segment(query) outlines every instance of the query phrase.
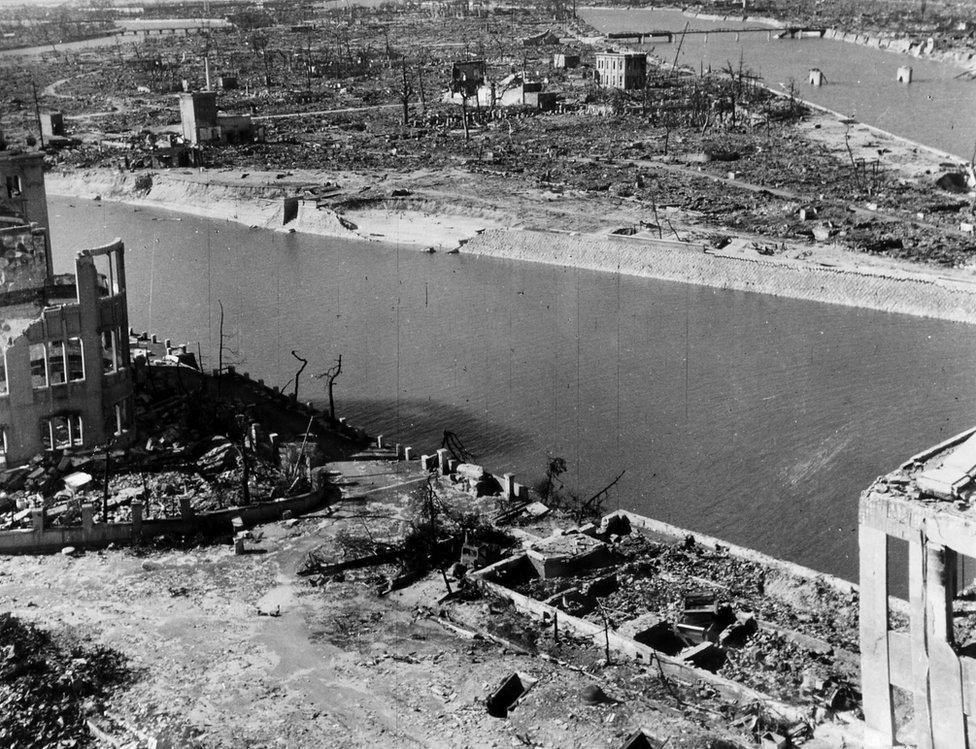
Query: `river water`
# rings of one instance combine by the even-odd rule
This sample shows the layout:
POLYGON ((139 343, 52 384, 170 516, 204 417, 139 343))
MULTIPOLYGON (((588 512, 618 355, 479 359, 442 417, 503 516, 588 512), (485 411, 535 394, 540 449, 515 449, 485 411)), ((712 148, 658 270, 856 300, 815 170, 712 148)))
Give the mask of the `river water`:
MULTIPOLYGON (((969 160, 976 146, 976 82, 959 77, 963 70, 947 64, 834 40, 815 38, 769 40, 766 33, 751 32, 739 34, 686 34, 676 62, 696 69, 722 70, 729 63, 737 68, 741 59, 745 68, 762 76, 769 85, 785 92, 791 80, 796 82, 800 97, 895 134, 969 160), (821 68, 828 82, 824 87, 812 87, 806 82, 809 69, 821 68), (904 64, 913 67, 914 79, 911 85, 898 84, 895 70, 904 64)), ((726 21, 709 21, 691 18, 676 10, 580 8, 579 15, 602 32, 666 30, 681 32, 687 23, 692 30, 723 28, 760 28, 759 23, 726 21)), ((680 43, 676 35, 674 42, 653 44, 652 53, 673 63, 680 43)))
POLYGON ((419 253, 390 246, 296 234, 281 234, 156 210, 59 198, 50 202, 57 271, 69 271, 74 250, 124 237, 131 325, 180 341, 199 342, 206 363, 212 367, 218 339, 219 300, 224 304, 229 361, 273 384, 285 384, 297 370, 292 348, 311 361, 301 382, 300 398, 319 401, 325 390, 308 375, 324 371, 341 352, 344 370, 337 384, 337 407, 354 423, 427 452, 438 446, 443 429, 451 429, 488 467, 539 477, 548 451, 568 459, 571 483, 592 492, 626 469, 607 506, 632 509, 840 575, 856 575, 856 504, 860 489, 909 455, 969 426, 976 418, 976 328, 966 325, 667 282, 475 256, 419 253))

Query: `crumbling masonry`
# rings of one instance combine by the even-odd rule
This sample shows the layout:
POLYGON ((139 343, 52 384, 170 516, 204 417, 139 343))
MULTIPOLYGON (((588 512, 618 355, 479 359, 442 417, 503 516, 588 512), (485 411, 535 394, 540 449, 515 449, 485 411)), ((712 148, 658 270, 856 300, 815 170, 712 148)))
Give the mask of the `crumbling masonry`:
POLYGON ((122 242, 77 253, 74 274, 53 275, 47 230, 36 222, 47 217, 41 158, 0 150, 0 177, 5 185, 23 185, 17 200, 6 201, 0 224, 0 449, 0 465, 21 465, 42 450, 64 452, 127 439, 130 432, 132 407, 132 381, 128 366, 128 323, 122 242))
POLYGON ((962 610, 971 595, 960 595, 966 583, 960 562, 976 548, 976 522, 970 502, 976 470, 976 438, 972 429, 912 458, 898 470, 878 480, 861 496, 859 518, 860 569, 860 636, 863 700, 867 746, 893 746, 900 739, 930 749, 959 749, 976 745, 976 661, 971 631, 961 630, 962 610), (901 539, 908 546, 909 627, 898 626, 891 610, 898 604, 889 597, 889 568, 898 555, 889 554, 892 539, 901 539), (906 691, 912 704, 914 736, 898 732, 909 724, 896 719, 898 702, 893 699, 893 687, 906 691))

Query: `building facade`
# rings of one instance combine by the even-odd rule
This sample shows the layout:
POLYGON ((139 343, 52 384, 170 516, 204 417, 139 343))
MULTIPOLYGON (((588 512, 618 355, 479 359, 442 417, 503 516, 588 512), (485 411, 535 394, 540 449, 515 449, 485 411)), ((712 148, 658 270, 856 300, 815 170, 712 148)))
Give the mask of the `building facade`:
POLYGON ((181 122, 181 131, 185 142, 194 145, 206 143, 218 143, 241 144, 263 140, 263 128, 254 126, 250 115, 221 115, 218 110, 216 92, 204 91, 179 94, 181 122))
MULTIPOLYGON (((39 153, 27 153, 16 151, 0 150, 0 226, 14 226, 34 223, 46 229, 49 224, 43 168, 43 155, 39 153)), ((45 231, 45 266, 49 275, 53 275, 53 266, 50 255, 51 246, 49 233, 45 231)))
MULTIPOLYGON (((53 275, 46 229, 20 215, 11 215, 0 228, 0 465, 19 466, 41 451, 63 452, 127 440, 131 434, 133 395, 128 346, 128 326, 123 245, 119 240, 103 247, 79 252, 75 259, 75 274, 53 275)), ((41 173, 40 191, 31 192, 35 198, 46 201, 41 173)), ((26 212, 36 216, 41 207, 28 204, 26 212)), ((0 166, 11 155, 0 151, 0 166)))
POLYGON ((615 88, 623 90, 633 90, 645 88, 647 78, 647 59, 645 54, 639 53, 604 52, 596 54, 596 76, 599 86, 607 88, 615 88))

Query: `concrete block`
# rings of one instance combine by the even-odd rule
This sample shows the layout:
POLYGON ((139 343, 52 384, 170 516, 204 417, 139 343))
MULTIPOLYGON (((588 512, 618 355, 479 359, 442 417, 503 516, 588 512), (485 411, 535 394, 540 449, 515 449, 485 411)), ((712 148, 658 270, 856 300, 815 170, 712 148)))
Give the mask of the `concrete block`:
POLYGON ((428 455, 423 455, 420 457, 422 470, 430 472, 436 464, 436 456, 428 455))
POLYGON ((414 449, 410 446, 406 446, 403 453, 404 457, 402 458, 406 461, 411 461, 414 457, 414 449))
POLYGON ((132 533, 134 538, 137 539, 141 536, 143 516, 143 504, 139 501, 133 501, 130 506, 132 533))
POLYGON ((912 82, 913 74, 913 68, 909 66, 902 66, 897 69, 896 78, 897 82, 906 84, 910 84, 912 82))
POLYGON ((516 493, 515 488, 517 485, 514 480, 514 475, 511 473, 505 473, 502 478, 502 482, 503 495, 510 500, 516 497, 516 493))
POLYGON ((449 466, 449 452, 445 447, 437 450, 438 469, 442 475, 448 475, 450 471, 449 466))
POLYGON ((94 508, 92 504, 88 503, 82 505, 81 510, 81 522, 84 533, 89 533, 93 530, 94 522, 94 508))

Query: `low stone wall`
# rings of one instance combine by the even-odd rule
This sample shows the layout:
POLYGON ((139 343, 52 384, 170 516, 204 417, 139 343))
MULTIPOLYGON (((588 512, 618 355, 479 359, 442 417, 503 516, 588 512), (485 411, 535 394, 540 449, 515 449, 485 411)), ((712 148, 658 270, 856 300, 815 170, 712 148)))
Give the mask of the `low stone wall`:
POLYGON ((90 504, 82 507, 82 521, 80 525, 62 526, 46 526, 41 509, 32 511, 32 528, 0 531, 0 554, 32 554, 56 552, 66 547, 85 549, 102 548, 110 544, 127 545, 156 537, 173 535, 190 536, 201 534, 209 536, 231 534, 234 529, 234 519, 239 517, 245 528, 279 519, 287 512, 297 515, 306 513, 321 506, 325 500, 324 488, 303 495, 206 513, 194 513, 188 502, 181 505, 181 516, 177 518, 142 520, 142 503, 132 502, 132 521, 128 523, 96 523, 94 519, 96 508, 90 504))
POLYGON ((462 251, 475 254, 609 272, 849 306, 971 323, 976 322, 976 288, 934 277, 886 275, 806 264, 791 264, 770 259, 741 257, 706 251, 703 245, 671 241, 522 230, 493 229, 486 231, 465 244, 462 251))

